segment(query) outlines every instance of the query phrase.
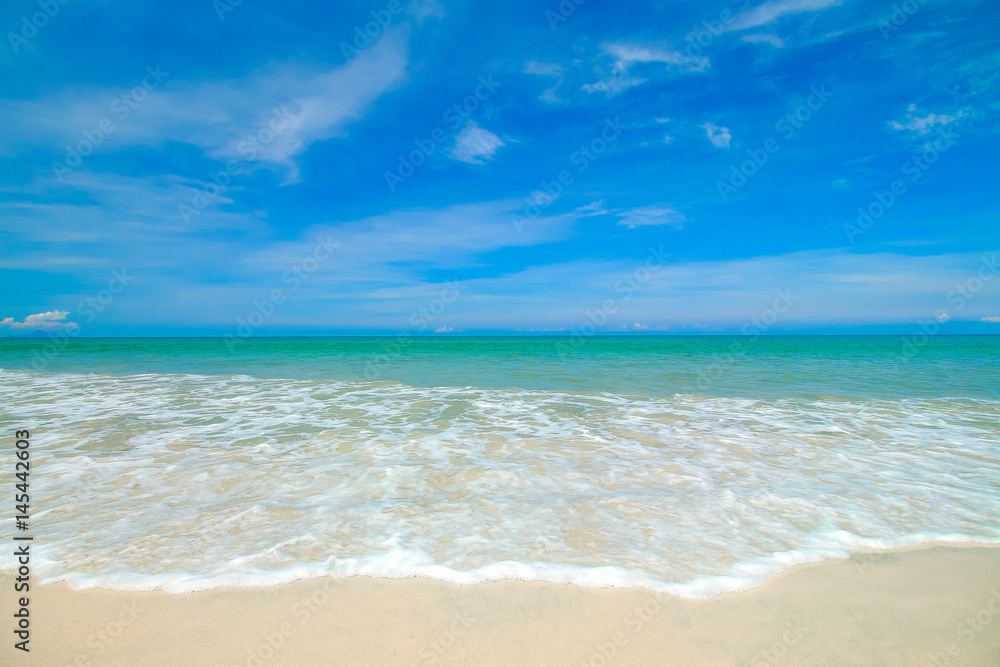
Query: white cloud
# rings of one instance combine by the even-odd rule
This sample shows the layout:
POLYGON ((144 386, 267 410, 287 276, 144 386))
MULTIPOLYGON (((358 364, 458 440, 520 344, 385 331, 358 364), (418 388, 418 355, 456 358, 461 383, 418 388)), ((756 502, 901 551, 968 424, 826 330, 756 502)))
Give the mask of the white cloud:
POLYGON ((603 50, 616 58, 618 63, 626 67, 634 63, 664 63, 680 66, 687 71, 702 71, 711 64, 707 57, 695 57, 689 56, 679 51, 670 50, 654 47, 623 43, 612 43, 605 46, 603 50))
POLYGON ((646 79, 638 77, 627 76, 622 72, 616 71, 610 75, 592 84, 585 84, 580 88, 585 92, 591 93, 598 92, 604 92, 609 96, 613 96, 631 87, 644 83, 646 79))
POLYGON ((1000 316, 987 316, 982 318, 979 320, 983 322, 996 323, 1000 323, 1000 316))
POLYGON ((61 311, 55 310, 42 313, 28 315, 23 322, 15 321, 13 317, 7 317, 0 321, 0 327, 9 327, 11 331, 28 330, 54 331, 75 329, 79 326, 74 323, 65 321, 70 311, 61 311))
POLYGON ((670 205, 664 204, 657 204, 616 212, 620 220, 618 224, 631 229, 643 226, 655 226, 668 225, 678 230, 685 221, 686 217, 670 205))
POLYGON ((497 150, 506 144, 498 136, 489 131, 479 127, 475 121, 469 120, 456 137, 454 146, 450 149, 449 153, 454 159, 471 164, 483 164, 482 158, 487 160, 491 159, 497 150))
POLYGON ((582 85, 582 90, 586 92, 603 92, 610 96, 616 95, 626 89, 644 83, 647 79, 640 76, 630 75, 630 69, 636 64, 665 63, 669 66, 675 66, 687 72, 700 72, 710 66, 708 57, 692 57, 678 51, 652 46, 648 46, 626 43, 608 43, 603 46, 603 51, 614 58, 614 63, 601 79, 594 83, 582 85))
MULTIPOLYGON (((293 158, 304 152, 312 143, 344 135, 344 128, 361 117, 373 101, 404 78, 407 61, 404 38, 388 33, 379 43, 362 52, 347 64, 314 77, 291 99, 294 121, 292 128, 276 135, 275 140, 262 151, 263 159, 295 168, 293 158)), ((240 137, 215 152, 220 156, 236 159, 240 158, 239 145, 246 137, 240 137)), ((273 114, 269 111, 254 129, 258 131, 273 114)))
POLYGON ((756 27, 770 23, 787 16, 805 12, 821 10, 839 4, 841 0, 774 0, 739 14, 736 21, 728 26, 728 30, 743 30, 756 27))
POLYGON ((907 113, 904 122, 893 120, 888 123, 894 130, 905 130, 916 131, 918 135, 926 134, 932 130, 933 126, 939 125, 945 126, 968 115, 965 109, 959 110, 955 115, 930 113, 926 116, 922 117, 915 115, 916 109, 916 104, 910 104, 907 109, 907 113))
POLYGON ((722 148, 730 148, 731 134, 729 128, 717 126, 709 122, 707 122, 699 127, 706 129, 706 135, 710 142, 717 147, 722 148))
POLYGON ((605 207, 605 199, 595 201, 583 206, 577 207, 574 212, 580 217, 588 217, 598 215, 605 215, 609 213, 605 207))
POLYGON ((785 44, 784 40, 772 34, 756 33, 752 33, 742 36, 742 41, 750 43, 762 43, 769 44, 778 48, 783 48, 785 44))
POLYGON ((601 199, 576 208, 572 215, 577 218, 607 215, 616 216, 619 220, 618 224, 631 229, 646 226, 669 226, 678 230, 686 220, 686 216, 671 205, 662 203, 627 209, 606 209, 605 200, 601 199))

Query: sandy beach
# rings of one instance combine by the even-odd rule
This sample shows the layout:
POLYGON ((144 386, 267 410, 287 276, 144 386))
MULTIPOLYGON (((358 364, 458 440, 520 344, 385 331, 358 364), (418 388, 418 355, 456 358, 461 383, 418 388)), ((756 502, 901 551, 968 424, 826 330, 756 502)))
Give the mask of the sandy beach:
MULTIPOLYGON (((461 587, 425 579, 328 578, 260 588, 225 588, 185 594, 70 589, 62 584, 31 587, 31 654, 13 650, 10 633, 0 654, 3 664, 68 665, 865 665, 1000 665, 1000 548, 966 545, 936 545, 905 550, 855 553, 851 558, 797 566, 755 589, 701 601, 687 600, 639 589, 590 589, 567 585, 509 581, 461 587)), ((2 584, 4 612, 13 608, 12 576, 5 574, 2 584)))

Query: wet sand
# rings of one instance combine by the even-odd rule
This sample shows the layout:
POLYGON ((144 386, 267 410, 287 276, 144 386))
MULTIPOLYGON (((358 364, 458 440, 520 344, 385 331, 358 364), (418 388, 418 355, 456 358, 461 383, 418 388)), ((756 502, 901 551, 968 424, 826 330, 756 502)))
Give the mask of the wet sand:
POLYGON ((798 566, 755 589, 697 602, 639 589, 595 589, 535 582, 502 582, 462 587, 424 579, 387 580, 360 577, 303 581, 269 588, 220 589, 184 594, 69 589, 65 584, 32 585, 30 654, 13 649, 14 578, 9 572, 0 577, 0 610, 6 619, 0 664, 61 666, 118 665, 752 665, 1000 665, 1000 548, 968 545, 935 545, 916 549, 855 553, 851 558, 798 566))

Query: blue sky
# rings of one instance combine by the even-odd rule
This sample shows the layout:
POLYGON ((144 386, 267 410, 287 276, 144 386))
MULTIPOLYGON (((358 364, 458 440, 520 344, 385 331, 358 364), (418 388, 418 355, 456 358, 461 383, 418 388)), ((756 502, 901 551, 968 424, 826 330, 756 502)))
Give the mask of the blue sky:
POLYGON ((382 333, 570 332, 587 324, 606 332, 718 333, 777 332, 907 332, 932 318, 947 332, 1000 332, 998 121, 1000 117, 1000 8, 991 2, 786 0, 667 3, 533 2, 475 3, 441 1, 340 3, 242 1, 148 3, 15 0, 4 4, 0 50, 0 203, 0 336, 71 330, 78 335, 244 335, 382 333))

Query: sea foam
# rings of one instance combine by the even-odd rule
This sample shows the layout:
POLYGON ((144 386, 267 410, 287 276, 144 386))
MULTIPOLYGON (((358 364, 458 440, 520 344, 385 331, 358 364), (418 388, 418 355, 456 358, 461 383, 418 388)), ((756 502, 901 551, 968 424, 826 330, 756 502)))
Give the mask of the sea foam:
MULTIPOLYGON (((261 586, 324 576, 429 577, 459 584, 508 579, 549 581, 596 587, 640 587, 696 598, 752 587, 796 563, 846 556, 851 549, 897 547, 937 541, 1000 542, 1000 401, 965 398, 886 399, 665 397, 587 392, 411 386, 386 382, 257 379, 245 376, 59 374, 3 371, 4 408, 0 424, 6 430, 32 425, 34 562, 43 581, 65 581, 75 588, 156 589, 179 592, 222 586, 261 586)), ((4 553, 0 567, 13 568, 13 559, 4 553)))

